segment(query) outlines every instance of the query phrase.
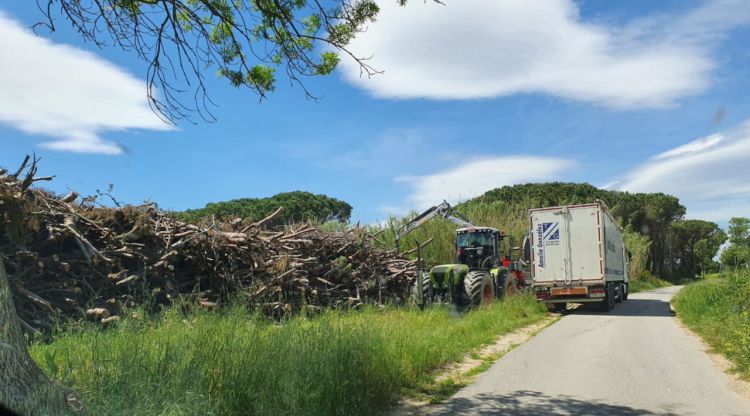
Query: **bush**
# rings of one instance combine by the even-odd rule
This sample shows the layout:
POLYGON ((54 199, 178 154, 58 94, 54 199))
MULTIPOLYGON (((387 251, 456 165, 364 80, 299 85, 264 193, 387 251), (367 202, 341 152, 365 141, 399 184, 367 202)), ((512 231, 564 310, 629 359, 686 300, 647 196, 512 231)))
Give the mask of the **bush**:
POLYGON ((625 227, 623 235, 624 244, 626 249, 630 254, 628 273, 632 280, 639 280, 642 274, 646 273, 650 274, 647 269, 647 263, 649 251, 652 242, 648 236, 634 232, 631 225, 625 227))

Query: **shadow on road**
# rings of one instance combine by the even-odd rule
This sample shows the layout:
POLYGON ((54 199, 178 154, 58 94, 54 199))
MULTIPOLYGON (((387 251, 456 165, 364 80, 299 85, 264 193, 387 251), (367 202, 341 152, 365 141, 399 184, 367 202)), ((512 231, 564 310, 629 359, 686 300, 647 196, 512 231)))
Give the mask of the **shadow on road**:
POLYGON ((568 310, 563 313, 566 315, 570 314, 581 315, 601 315, 620 316, 669 317, 671 314, 668 302, 660 300, 650 299, 631 299, 621 303, 616 304, 615 308, 609 312, 597 311, 598 304, 570 304, 568 310))
POLYGON ((588 400, 580 400, 566 395, 550 396, 534 391, 517 391, 511 394, 503 395, 487 393, 478 395, 472 398, 455 398, 435 412, 431 411, 428 413, 439 415, 467 414, 482 415, 571 415, 584 416, 615 415, 619 416, 654 415, 666 416, 679 414, 667 409, 662 412, 656 413, 647 410, 618 405, 614 405, 588 400))

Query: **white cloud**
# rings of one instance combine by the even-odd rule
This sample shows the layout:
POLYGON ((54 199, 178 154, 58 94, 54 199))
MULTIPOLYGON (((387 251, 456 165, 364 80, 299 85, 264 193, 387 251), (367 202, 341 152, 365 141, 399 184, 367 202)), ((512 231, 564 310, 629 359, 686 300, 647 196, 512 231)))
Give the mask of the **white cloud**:
POLYGON ((698 139, 665 152, 661 153, 654 157, 656 159, 661 159, 701 152, 715 146, 721 142, 724 138, 721 134, 714 134, 704 138, 698 139))
POLYGON ((54 137, 53 141, 42 143, 44 147, 55 150, 88 153, 119 154, 124 150, 116 143, 102 139, 100 135, 104 132, 131 129, 167 130, 173 128, 159 119, 148 107, 145 82, 136 78, 109 62, 81 49, 53 42, 37 35, 0 11, 0 55, 5 58, 0 70, 0 122, 27 133, 54 137))
POLYGON ((351 43, 351 48, 358 56, 372 56, 371 64, 386 71, 369 79, 361 76, 359 66, 350 60, 342 60, 342 71, 346 80, 378 97, 385 98, 471 99, 504 96, 521 93, 540 93, 619 108, 660 107, 673 105, 678 98, 704 91, 710 85, 710 72, 716 66, 711 57, 712 47, 732 28, 750 23, 750 8, 744 0, 715 1, 682 16, 662 16, 639 19, 620 27, 582 21, 576 4, 571 0, 471 0, 447 1, 444 7, 431 2, 411 1, 402 9, 392 0, 381 0, 378 21, 351 43))
POLYGON ((725 221, 734 216, 748 216, 750 210, 750 119, 734 130, 706 137, 668 151, 635 168, 625 175, 619 189, 636 192, 663 192, 677 196, 686 207, 688 217, 706 219, 716 221, 725 221), (669 157, 661 157, 667 153, 669 157))
POLYGON ((574 162, 563 159, 519 155, 476 159, 447 170, 430 175, 397 177, 396 181, 408 184, 413 190, 409 201, 415 209, 423 209, 440 202, 444 199, 454 202, 477 196, 489 190, 503 186, 521 183, 547 181, 557 179, 568 170, 575 166, 574 162))

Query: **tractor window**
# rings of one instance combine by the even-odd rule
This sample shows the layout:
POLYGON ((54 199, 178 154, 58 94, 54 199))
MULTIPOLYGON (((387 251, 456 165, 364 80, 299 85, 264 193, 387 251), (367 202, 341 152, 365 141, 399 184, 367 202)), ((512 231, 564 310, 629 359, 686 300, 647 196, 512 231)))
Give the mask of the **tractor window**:
POLYGON ((488 232, 477 232, 473 233, 465 233, 457 235, 457 247, 478 247, 482 246, 485 247, 493 245, 493 241, 492 234, 488 232))

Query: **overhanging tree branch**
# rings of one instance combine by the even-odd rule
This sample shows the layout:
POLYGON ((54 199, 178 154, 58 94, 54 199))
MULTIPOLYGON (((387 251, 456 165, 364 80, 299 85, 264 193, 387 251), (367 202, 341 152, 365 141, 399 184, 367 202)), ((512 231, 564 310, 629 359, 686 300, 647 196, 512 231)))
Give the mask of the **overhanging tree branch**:
POLYGON ((166 121, 172 123, 182 119, 190 120, 195 113, 208 122, 216 119, 209 109, 215 104, 209 98, 205 82, 205 73, 212 70, 236 87, 247 87, 262 99, 275 89, 277 69, 283 69, 291 83, 300 85, 308 98, 316 98, 304 85, 303 78, 330 74, 339 62, 341 53, 359 64, 362 75, 371 76, 380 72, 368 63, 369 57, 358 56, 348 48, 349 43, 376 18, 379 8, 374 0, 211 0, 94 0, 83 2, 79 0, 36 0, 45 20, 33 26, 35 30, 44 27, 51 31, 56 31, 56 19, 63 18, 85 39, 98 47, 113 46, 134 53, 149 65, 146 74, 148 99, 152 109, 166 121), (186 100, 184 95, 193 91, 192 100, 186 100))

